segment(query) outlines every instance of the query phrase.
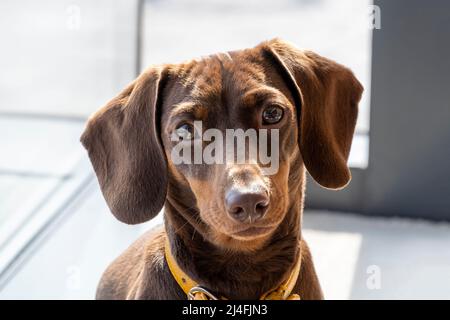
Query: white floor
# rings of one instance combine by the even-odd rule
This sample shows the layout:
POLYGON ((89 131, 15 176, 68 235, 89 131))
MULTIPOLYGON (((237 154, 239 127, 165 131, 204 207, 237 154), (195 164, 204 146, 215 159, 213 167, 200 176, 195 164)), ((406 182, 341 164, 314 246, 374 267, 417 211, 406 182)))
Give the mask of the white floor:
MULTIPOLYGON (((424 222, 393 219, 369 218, 353 215, 330 212, 307 211, 304 218, 304 236, 310 244, 318 272, 326 298, 331 299, 414 299, 423 298, 450 299, 450 225, 424 222)), ((139 226, 129 226, 119 223, 107 211, 96 184, 92 184, 91 189, 87 191, 88 196, 31 257, 0 293, 0 299, 93 299, 98 279, 108 263, 131 243, 140 234, 153 225, 162 221, 161 215, 149 223, 139 226)))
POLYGON ((309 243, 312 250, 317 269, 326 298, 331 299, 450 299, 450 224, 387 218, 367 218, 355 215, 326 212, 308 212, 305 216, 304 226, 305 232, 304 237, 309 243))

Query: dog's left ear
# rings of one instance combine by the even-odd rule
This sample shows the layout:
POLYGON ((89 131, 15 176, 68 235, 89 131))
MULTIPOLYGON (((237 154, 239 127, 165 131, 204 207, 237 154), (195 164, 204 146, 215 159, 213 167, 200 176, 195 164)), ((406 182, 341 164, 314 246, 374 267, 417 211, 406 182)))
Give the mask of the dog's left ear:
POLYGON ((165 201, 168 178, 166 158, 160 140, 160 110, 162 102, 162 91, 166 80, 163 67, 152 67, 143 73, 117 96, 91 117, 81 138, 81 142, 86 148, 95 171, 104 197, 111 211, 118 220, 130 224, 135 224, 147 221, 157 215, 163 206, 165 201))
POLYGON ((280 40, 273 40, 264 44, 263 49, 278 69, 294 96, 297 112, 299 137, 298 142, 303 160, 308 171, 319 184, 327 188, 336 189, 345 187, 351 179, 351 174, 347 164, 358 113, 358 104, 363 91, 363 87, 350 70, 343 66, 309 51, 302 51, 287 43, 280 40))

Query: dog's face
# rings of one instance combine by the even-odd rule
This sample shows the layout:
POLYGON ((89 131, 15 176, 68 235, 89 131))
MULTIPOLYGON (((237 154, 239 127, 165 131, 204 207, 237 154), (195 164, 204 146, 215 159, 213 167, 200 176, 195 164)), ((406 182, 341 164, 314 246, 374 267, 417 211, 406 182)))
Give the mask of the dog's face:
POLYGON ((208 240, 224 248, 249 250, 257 248, 269 237, 284 218, 293 199, 292 191, 299 190, 305 167, 317 182, 328 188, 341 188, 349 182, 350 174, 346 164, 357 116, 357 105, 363 89, 350 71, 344 67, 310 52, 304 52, 276 39, 250 49, 215 55, 181 64, 150 68, 118 96, 91 118, 82 140, 88 151, 107 203, 118 219, 128 223, 137 223, 145 221, 156 215, 165 202, 167 191, 169 200, 177 203, 180 213, 196 215, 190 219, 205 225, 208 240), (255 134, 253 140, 245 134, 255 134), (214 161, 206 159, 206 155, 212 156, 214 161), (243 158, 237 159, 240 151, 243 158), (227 157, 231 150, 233 156, 227 157))
POLYGON ((178 185, 177 192, 185 195, 183 202, 196 207, 200 218, 207 226, 209 238, 222 247, 235 248, 251 247, 263 241, 275 230, 286 214, 288 203, 288 178, 291 170, 302 170, 300 166, 294 167, 290 164, 298 161, 296 109, 291 94, 282 79, 262 56, 257 62, 255 55, 244 52, 234 52, 229 54, 219 54, 178 66, 171 70, 173 74, 184 75, 176 80, 172 89, 181 94, 176 97, 165 100, 162 105, 161 131, 163 146, 169 165, 170 176, 178 185), (215 146, 222 150, 214 150, 222 155, 218 161, 208 162, 204 156, 206 149, 212 147, 214 139, 205 139, 204 134, 211 129, 218 130, 217 138, 222 140, 215 146), (181 145, 192 151, 192 156, 185 161, 176 161, 172 158, 180 154, 174 150, 181 145), (263 163, 257 153, 263 149, 273 152, 272 163, 263 163), (226 144, 232 132, 237 136, 234 145, 226 144), (236 156, 232 159, 226 159, 226 154, 231 147, 236 156), (199 144, 197 162, 193 161, 195 144, 199 144), (238 161, 237 152, 245 148, 243 161, 238 161), (256 155, 250 156, 250 148, 254 148, 256 155), (249 137, 250 133, 255 133, 254 140, 249 137), (262 128, 264 133, 264 137, 259 135, 262 128), (201 124, 202 133, 197 129, 201 124), (266 144, 258 149, 260 143, 266 144), (279 150, 270 150, 274 146, 279 150), (270 165, 272 170, 267 172, 270 165))

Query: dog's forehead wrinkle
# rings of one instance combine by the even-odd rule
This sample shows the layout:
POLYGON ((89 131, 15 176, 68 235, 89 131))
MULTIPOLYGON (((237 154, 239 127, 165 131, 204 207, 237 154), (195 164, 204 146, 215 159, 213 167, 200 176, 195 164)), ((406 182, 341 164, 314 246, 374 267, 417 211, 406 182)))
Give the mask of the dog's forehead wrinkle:
POLYGON ((228 119, 233 122, 238 121, 237 114, 234 110, 241 108, 244 103, 243 98, 247 92, 266 86, 266 77, 263 66, 243 51, 237 53, 233 53, 233 59, 229 53, 220 53, 208 56, 189 64, 189 68, 184 82, 189 91, 189 95, 191 99, 196 101, 200 105, 207 107, 209 111, 220 112, 221 117, 228 119))
POLYGON ((269 100, 283 104, 286 100, 283 93, 271 84, 267 82, 267 78, 263 64, 242 51, 233 54, 233 58, 221 53, 208 56, 189 64, 189 70, 184 81, 187 95, 184 100, 194 102, 189 108, 195 119, 207 121, 204 125, 203 130, 213 127, 220 128, 247 128, 250 124, 250 118, 242 115, 269 100))
POLYGON ((210 100, 220 95, 222 91, 222 80, 221 82, 222 74, 221 76, 222 70, 221 63, 216 59, 208 58, 198 63, 196 67, 192 71, 188 81, 187 82, 191 84, 191 95, 193 99, 200 100, 210 100))

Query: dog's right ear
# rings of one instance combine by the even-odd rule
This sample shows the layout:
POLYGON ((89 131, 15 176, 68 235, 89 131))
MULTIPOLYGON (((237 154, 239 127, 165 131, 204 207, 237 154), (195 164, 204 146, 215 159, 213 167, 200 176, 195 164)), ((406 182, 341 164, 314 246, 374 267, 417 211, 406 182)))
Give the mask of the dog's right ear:
POLYGON ((162 92, 165 81, 164 71, 163 67, 153 67, 143 73, 116 97, 91 117, 81 138, 81 142, 87 150, 98 179, 103 195, 111 211, 117 219, 128 224, 135 224, 144 222, 156 216, 164 205, 168 180, 167 175, 167 164, 160 137, 160 121, 159 117, 162 99, 162 92))

